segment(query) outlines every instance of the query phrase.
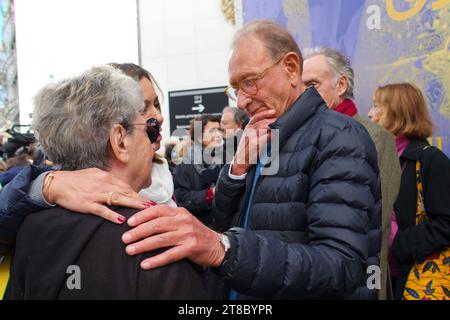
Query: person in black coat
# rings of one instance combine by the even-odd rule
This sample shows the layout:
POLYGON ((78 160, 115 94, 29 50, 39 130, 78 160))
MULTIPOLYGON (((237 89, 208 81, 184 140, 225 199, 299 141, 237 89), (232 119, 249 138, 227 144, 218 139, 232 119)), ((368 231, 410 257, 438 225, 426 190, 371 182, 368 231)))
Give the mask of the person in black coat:
POLYGON ((401 186, 394 208, 393 232, 391 234, 390 262, 393 272, 394 293, 397 300, 402 298, 408 276, 414 263, 422 263, 424 260, 450 246, 450 181, 450 160, 444 153, 437 148, 429 145, 426 139, 432 135, 433 127, 423 95, 418 88, 408 83, 386 85, 377 89, 374 95, 374 105, 369 114, 372 119, 383 126, 396 136, 397 147, 402 168, 401 186), (416 225, 417 198, 416 161, 420 162, 420 172, 422 181, 425 212, 429 219, 416 225))
POLYGON ((174 171, 174 179, 175 195, 177 200, 178 206, 184 207, 198 218, 205 224, 209 226, 212 224, 212 218, 211 211, 215 188, 223 160, 221 156, 223 143, 223 136, 219 118, 208 114, 204 114, 193 119, 190 126, 190 136, 192 143, 191 147, 184 158, 182 163, 177 166, 174 171))
MULTIPOLYGON (((141 260, 165 251, 164 249, 156 250, 140 256, 130 256, 126 254, 121 235, 129 229, 128 224, 121 224, 138 210, 114 207, 115 212, 120 213, 118 225, 93 215, 87 215, 57 207, 28 215, 20 228, 16 241, 9 282, 5 295, 5 299, 203 299, 208 298, 202 269, 186 259, 153 271, 144 271, 140 268, 141 260)), ((105 170, 130 186, 136 192, 150 185, 153 156, 161 137, 158 121, 148 112, 154 103, 145 104, 139 83, 110 65, 93 68, 78 76, 45 86, 34 99, 33 126, 44 150, 51 160, 63 170, 77 170, 89 167, 94 167, 105 170)), ((46 176, 43 187, 44 194, 48 194, 54 185, 52 180, 59 177, 52 172, 46 176)), ((109 192, 104 195, 108 206, 114 205, 117 193, 109 192)), ((142 203, 141 209, 154 204, 142 203)))

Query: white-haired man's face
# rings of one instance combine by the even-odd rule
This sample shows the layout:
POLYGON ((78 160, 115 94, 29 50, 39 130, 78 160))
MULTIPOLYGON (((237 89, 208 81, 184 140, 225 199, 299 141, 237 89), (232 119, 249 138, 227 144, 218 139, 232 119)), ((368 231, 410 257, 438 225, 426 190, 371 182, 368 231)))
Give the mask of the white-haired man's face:
POLYGON ((321 55, 317 55, 305 60, 303 66, 302 80, 306 87, 314 86, 327 104, 329 108, 334 109, 343 101, 342 95, 345 93, 347 86, 346 80, 337 78, 327 63, 325 56, 321 55))

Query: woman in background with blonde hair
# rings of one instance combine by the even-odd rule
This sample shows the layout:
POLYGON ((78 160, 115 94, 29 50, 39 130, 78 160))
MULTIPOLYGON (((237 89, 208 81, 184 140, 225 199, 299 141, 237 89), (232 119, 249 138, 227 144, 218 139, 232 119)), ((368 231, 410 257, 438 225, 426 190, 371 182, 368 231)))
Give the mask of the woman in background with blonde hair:
MULTIPOLYGON (((433 125, 423 95, 418 88, 408 83, 399 83, 379 87, 374 94, 374 103, 369 113, 371 120, 381 125, 391 132, 396 138, 397 149, 402 169, 401 185, 398 197, 394 207, 389 254, 389 259, 396 299, 404 298, 406 294, 413 293, 413 298, 420 299, 434 299, 438 289, 449 298, 448 293, 450 288, 437 288, 418 292, 404 289, 411 270, 414 265, 438 257, 441 252, 450 245, 450 182, 450 161, 446 155, 437 148, 429 146, 427 139, 433 134, 433 125)), ((425 277, 427 272, 435 274, 435 270, 420 270, 420 277, 425 277)), ((443 273, 444 278, 450 276, 443 273)))

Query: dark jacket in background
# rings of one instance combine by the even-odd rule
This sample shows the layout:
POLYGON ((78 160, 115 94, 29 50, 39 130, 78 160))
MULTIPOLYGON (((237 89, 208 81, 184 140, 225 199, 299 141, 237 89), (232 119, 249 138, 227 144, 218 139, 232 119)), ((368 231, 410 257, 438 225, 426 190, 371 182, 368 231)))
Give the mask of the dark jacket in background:
MULTIPOLYGON (((52 169, 49 167, 37 167, 32 165, 21 170, 13 180, 0 190, 0 250, 7 250, 8 246, 15 242, 16 235, 23 221, 28 214, 44 209, 42 206, 31 199, 27 193, 30 187, 31 181, 37 178, 42 173, 52 169)), ((5 252, 0 252, 1 254, 5 252)))
POLYGON ((404 169, 401 180, 399 195, 394 206, 397 218, 398 231, 394 240, 392 250, 399 264, 400 273, 397 277, 395 289, 395 299, 401 299, 409 272, 415 262, 423 262, 426 258, 450 245, 450 161, 445 154, 435 147, 424 148, 430 145, 424 140, 412 140, 400 157, 400 161, 404 169), (431 221, 416 225, 417 187, 416 183, 415 164, 418 159, 421 164, 421 170, 423 185, 425 211, 431 221))
MULTIPOLYGON (((201 268, 185 260, 146 272, 140 268, 140 261, 161 251, 133 256, 127 255, 121 237, 129 228, 127 224, 117 225, 95 216, 75 213, 56 206, 56 208, 35 213, 26 218, 17 236, 15 252, 11 268, 11 274, 5 297, 7 299, 207 299, 207 295, 201 268), (81 289, 69 289, 65 281, 74 273, 67 273, 67 268, 72 265, 79 266, 81 273, 81 289)), ((116 207, 112 209, 128 218, 138 210, 116 207)))
MULTIPOLYGON (((221 167, 220 165, 192 164, 194 158, 201 163, 201 154, 200 156, 200 161, 198 157, 190 156, 184 159, 183 162, 176 167, 174 173, 174 180, 175 196, 179 207, 184 207, 206 225, 211 227, 212 221, 212 203, 208 203, 206 196, 206 193, 208 189, 215 187, 221 167)), ((189 153, 190 154, 194 153, 193 152, 192 148, 189 153)))
MULTIPOLYGON (((308 88, 284 115, 271 125, 272 129, 279 129, 279 171, 274 175, 261 176, 257 184, 250 213, 248 229, 234 228, 225 233, 230 237, 231 247, 227 258, 218 271, 228 285, 243 295, 268 299, 377 299, 377 290, 369 290, 366 285, 366 268, 370 265, 379 265, 381 210, 380 181, 375 147, 366 129, 353 119, 330 110, 314 88, 308 88)), ((218 182, 213 215, 215 227, 222 230, 241 225, 244 206, 250 194, 255 168, 251 169, 244 180, 234 180, 228 177, 229 164, 222 169, 218 182)))
POLYGON ((16 166, 17 167, 13 167, 4 172, 0 174, 0 182, 1 186, 4 186, 10 182, 24 167, 16 166))

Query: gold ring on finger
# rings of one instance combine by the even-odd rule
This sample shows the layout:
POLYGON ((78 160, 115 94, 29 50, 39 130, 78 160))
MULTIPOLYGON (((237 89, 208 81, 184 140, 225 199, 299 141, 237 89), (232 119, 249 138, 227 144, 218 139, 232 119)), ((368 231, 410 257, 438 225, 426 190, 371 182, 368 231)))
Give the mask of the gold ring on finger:
POLYGON ((112 206, 112 202, 113 192, 109 192, 108 194, 107 201, 108 202, 106 202, 108 206, 112 206))

